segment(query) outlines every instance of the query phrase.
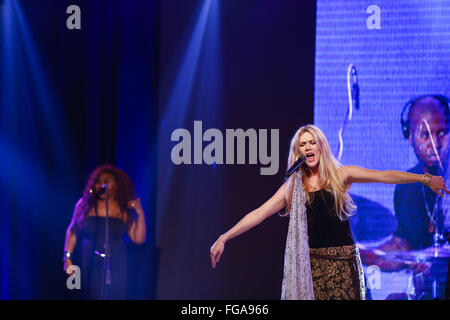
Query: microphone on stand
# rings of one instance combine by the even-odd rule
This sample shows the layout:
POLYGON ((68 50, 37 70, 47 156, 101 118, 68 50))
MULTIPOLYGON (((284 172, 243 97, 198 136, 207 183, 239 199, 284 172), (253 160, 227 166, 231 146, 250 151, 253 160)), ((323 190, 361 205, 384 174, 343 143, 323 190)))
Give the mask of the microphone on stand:
POLYGON ((99 196, 100 195, 105 194, 108 189, 108 184, 104 184, 103 185, 102 184, 97 192, 99 196))
POLYGON ((94 187, 90 189, 89 188, 89 192, 91 199, 93 199, 98 200, 101 195, 105 194, 108 189, 108 184, 103 184, 98 188, 94 187))
POLYGON ((352 64, 351 71, 351 78, 352 82, 351 89, 351 94, 352 98, 354 101, 354 106, 356 110, 359 110, 360 108, 359 97, 359 91, 360 93, 358 82, 357 71, 355 66, 353 65, 352 64))
POLYGON ((350 64, 347 69, 347 87, 348 103, 348 107, 345 120, 342 126, 338 131, 339 145, 337 153, 337 158, 339 162, 342 157, 344 147, 343 136, 343 132, 348 121, 351 121, 354 107, 356 111, 360 109, 359 94, 359 87, 358 83, 357 70, 355 65, 350 64))
POLYGON ((111 285, 111 279, 110 254, 111 256, 110 247, 109 222, 108 193, 108 183, 102 184, 97 192, 98 196, 105 194, 105 228, 104 247, 105 251, 104 256, 104 265, 103 284, 101 290, 101 296, 103 300, 108 298, 109 288, 111 285))
POLYGON ((302 155, 303 156, 299 156, 295 163, 286 171, 285 178, 287 178, 293 174, 305 161, 306 160, 306 156, 302 155))

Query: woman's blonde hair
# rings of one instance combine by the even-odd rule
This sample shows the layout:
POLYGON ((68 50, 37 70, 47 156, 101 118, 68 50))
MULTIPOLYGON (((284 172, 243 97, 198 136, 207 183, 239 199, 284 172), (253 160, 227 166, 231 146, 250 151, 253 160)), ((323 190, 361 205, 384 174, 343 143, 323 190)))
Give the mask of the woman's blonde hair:
MULTIPOLYGON (((333 194, 335 201, 335 209, 338 217, 342 220, 347 220, 355 211, 356 207, 348 193, 345 183, 339 177, 338 172, 338 168, 342 166, 332 153, 326 137, 320 129, 313 125, 309 124, 299 128, 291 140, 290 149, 288 160, 288 168, 291 167, 300 155, 299 141, 301 136, 305 133, 309 133, 313 136, 319 150, 320 150, 319 169, 320 187, 333 194)), ((287 202, 286 215, 289 214, 292 201, 295 173, 287 179, 286 198, 287 202)), ((308 174, 308 167, 304 165, 300 167, 302 175, 302 181, 303 187, 306 191, 306 177, 308 174)), ((310 196, 307 192, 307 201, 311 201, 310 196)))

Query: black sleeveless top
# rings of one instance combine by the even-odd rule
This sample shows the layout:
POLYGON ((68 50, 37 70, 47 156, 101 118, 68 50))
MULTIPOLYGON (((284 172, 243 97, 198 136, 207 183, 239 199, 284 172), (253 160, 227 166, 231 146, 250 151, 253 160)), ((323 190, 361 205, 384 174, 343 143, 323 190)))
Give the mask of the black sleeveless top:
POLYGON ((349 220, 341 221, 337 215, 334 205, 334 199, 333 194, 322 189, 318 191, 309 193, 311 202, 306 201, 306 207, 308 227, 309 245, 310 248, 318 248, 351 245, 355 243, 354 237, 350 227, 350 223, 349 220))

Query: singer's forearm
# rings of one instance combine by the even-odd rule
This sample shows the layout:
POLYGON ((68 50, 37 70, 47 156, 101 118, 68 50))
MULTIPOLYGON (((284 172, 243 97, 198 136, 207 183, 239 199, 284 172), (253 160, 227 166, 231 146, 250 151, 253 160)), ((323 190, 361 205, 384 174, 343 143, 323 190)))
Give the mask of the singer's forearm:
POLYGON ((83 201, 81 197, 77 202, 75 206, 73 214, 72 219, 66 231, 64 250, 73 253, 77 242, 77 234, 79 230, 79 227, 77 223, 77 213, 83 201))
POLYGON ((284 183, 270 199, 266 201, 263 205, 256 209, 252 211, 242 218, 237 224, 219 238, 225 242, 249 230, 262 222, 267 218, 275 213, 279 211, 286 206, 285 194, 286 188, 287 183, 284 183))
POLYGON ((402 184, 422 182, 423 180, 423 175, 406 172, 391 170, 389 170, 385 172, 385 183, 394 184, 402 184))
POLYGON ((256 209, 249 213, 245 216, 234 226, 228 231, 220 237, 222 241, 226 242, 227 241, 240 235, 251 229, 262 222, 264 219, 264 217, 258 214, 258 209, 256 209))
POLYGON ((132 239, 135 243, 140 244, 144 244, 146 240, 146 225, 145 216, 143 212, 140 212, 139 214, 138 212, 136 224, 134 232, 134 239, 132 239))
POLYGON ((70 227, 69 227, 66 232, 65 243, 64 247, 64 251, 68 251, 72 253, 73 253, 76 246, 77 241, 77 237, 76 233, 72 232, 70 227))

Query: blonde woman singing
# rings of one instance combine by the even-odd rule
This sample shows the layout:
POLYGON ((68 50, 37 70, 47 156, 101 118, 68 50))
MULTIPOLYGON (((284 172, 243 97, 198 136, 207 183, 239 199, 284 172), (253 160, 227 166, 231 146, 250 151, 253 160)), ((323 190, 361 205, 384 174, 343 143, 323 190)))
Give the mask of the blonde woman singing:
POLYGON ((422 175, 392 170, 382 171, 365 169, 357 166, 342 166, 333 155, 323 132, 317 126, 305 125, 297 131, 291 141, 288 168, 302 155, 307 159, 297 172, 290 176, 274 195, 260 207, 250 212, 228 231, 220 236, 210 249, 211 266, 215 268, 222 255, 227 241, 251 229, 275 213, 285 208, 290 218, 286 246, 281 299, 320 300, 340 299, 345 300, 357 300, 365 298, 364 279, 358 250, 355 245, 355 240, 350 227, 349 218, 356 209, 348 191, 352 183, 384 183, 395 184, 422 183, 441 196, 442 192, 449 193, 442 177, 428 174, 422 175))

